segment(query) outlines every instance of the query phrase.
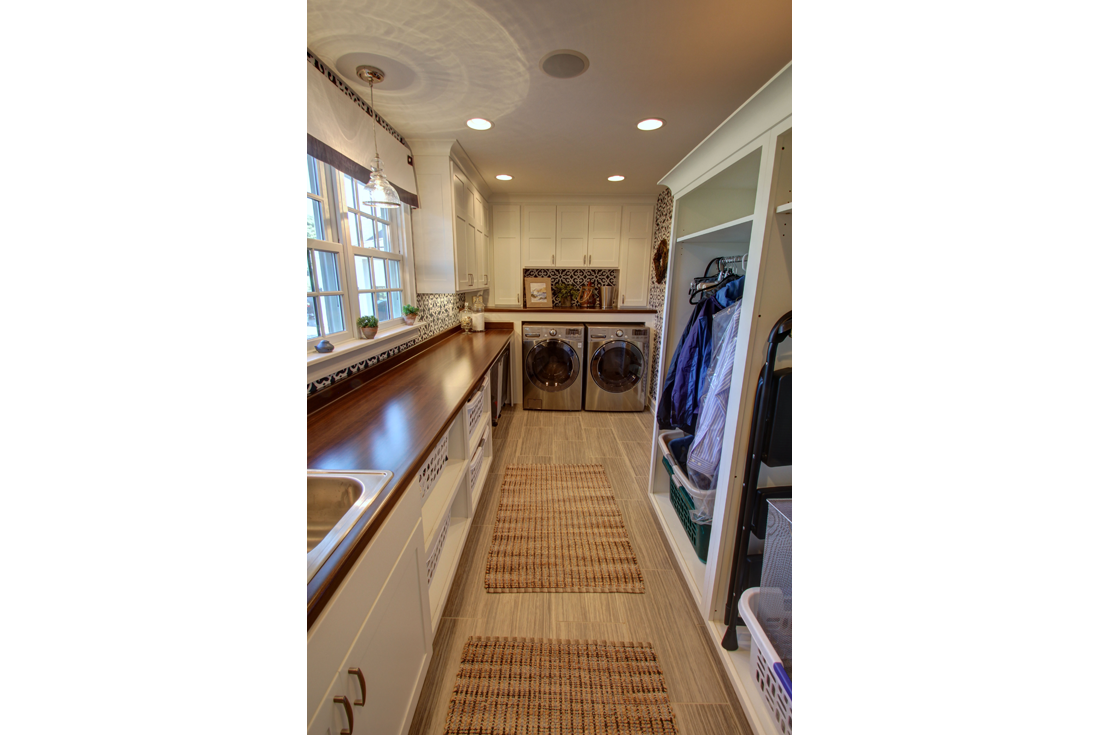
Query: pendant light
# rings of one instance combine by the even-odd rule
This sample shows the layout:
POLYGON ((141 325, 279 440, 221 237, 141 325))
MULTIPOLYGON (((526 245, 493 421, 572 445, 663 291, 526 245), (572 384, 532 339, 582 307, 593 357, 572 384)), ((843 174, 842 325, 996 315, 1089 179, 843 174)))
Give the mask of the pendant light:
MULTIPOLYGON (((388 181, 383 173, 383 164, 378 153, 377 136, 378 122, 376 118, 372 123, 374 131, 375 154, 370 167, 371 175, 366 187, 367 201, 361 201, 361 205, 367 205, 378 208, 396 208, 401 206, 401 200, 395 187, 388 181)), ((384 72, 377 67, 364 65, 357 68, 356 73, 358 77, 369 84, 371 91, 371 110, 377 115, 373 97, 373 87, 374 83, 383 81, 385 77, 384 72)))

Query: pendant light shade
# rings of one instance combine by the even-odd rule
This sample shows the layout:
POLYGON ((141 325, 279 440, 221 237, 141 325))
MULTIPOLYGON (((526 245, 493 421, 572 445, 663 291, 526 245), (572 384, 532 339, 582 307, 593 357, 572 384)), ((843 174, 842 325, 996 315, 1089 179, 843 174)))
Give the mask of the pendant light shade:
MULTIPOLYGON (((371 175, 366 187, 367 201, 361 200, 361 204, 384 209, 400 207, 402 203, 396 189, 386 178, 383 172, 383 164, 378 153, 377 140, 377 130, 378 122, 376 118, 372 125, 374 133, 375 155, 371 163, 371 175)), ((376 67, 370 66, 361 66, 356 69, 357 76, 369 84, 371 91, 371 110, 377 115, 373 97, 373 83, 383 81, 385 77, 384 72, 376 67)))

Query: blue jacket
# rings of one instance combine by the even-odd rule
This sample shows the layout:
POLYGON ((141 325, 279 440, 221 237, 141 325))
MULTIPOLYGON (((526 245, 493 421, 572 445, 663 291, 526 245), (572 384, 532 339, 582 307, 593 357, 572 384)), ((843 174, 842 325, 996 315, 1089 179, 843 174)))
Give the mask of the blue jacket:
POLYGON ((658 425, 663 429, 678 428, 692 435, 699 410, 699 391, 712 355, 712 316, 742 298, 745 279, 741 277, 718 289, 716 293, 697 304, 673 356, 663 388, 657 412, 658 425))

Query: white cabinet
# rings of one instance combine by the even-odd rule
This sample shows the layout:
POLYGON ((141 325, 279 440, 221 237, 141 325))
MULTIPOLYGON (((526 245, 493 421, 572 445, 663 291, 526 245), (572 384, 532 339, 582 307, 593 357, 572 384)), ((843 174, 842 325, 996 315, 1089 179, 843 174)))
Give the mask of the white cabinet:
POLYGON ((649 205, 629 205, 622 207, 622 223, 619 253, 620 278, 619 283, 620 307, 644 307, 648 305, 651 243, 653 225, 654 207, 649 205))
POLYGON ((485 200, 450 156, 450 145, 444 146, 438 141, 420 141, 415 144, 417 185, 421 206, 413 211, 412 230, 417 291, 424 293, 445 293, 482 290, 488 287, 490 279, 487 245, 488 226, 485 200))
POLYGON ((357 733, 407 733, 432 653, 432 626, 419 496, 407 490, 307 635, 307 714, 309 735, 339 735, 341 729, 349 729, 347 710, 341 697, 347 698, 357 733), (366 687, 366 698, 362 697, 362 685, 366 687), (361 681, 355 669, 364 675, 361 681))
POLYGON ((522 306, 522 283, 520 205, 510 205, 494 204, 492 208, 493 230, 493 276, 494 284, 492 302, 497 306, 522 306))
POLYGON ((522 267, 552 267, 556 265, 556 207, 552 205, 522 205, 522 267))
POLYGON ((588 255, 589 207, 585 205, 557 206, 556 233, 556 265, 560 267, 582 267, 587 265, 588 255))
POLYGON ((613 205, 590 205, 589 210, 588 247, 587 265, 591 267, 604 268, 620 267, 620 233, 625 211, 630 208, 613 205))

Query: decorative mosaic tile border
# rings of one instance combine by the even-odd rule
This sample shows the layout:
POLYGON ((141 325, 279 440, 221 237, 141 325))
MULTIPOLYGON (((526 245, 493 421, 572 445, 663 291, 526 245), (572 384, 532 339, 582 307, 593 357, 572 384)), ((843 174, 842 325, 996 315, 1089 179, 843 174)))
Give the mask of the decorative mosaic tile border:
MULTIPOLYGON (((648 304, 650 308, 656 309, 654 338, 652 348, 654 353, 649 388, 651 401, 656 402, 657 381, 661 356, 660 336, 663 329, 663 315, 669 282, 667 276, 662 284, 657 283, 654 271, 651 266, 648 304)), ((656 202, 655 221, 650 262, 661 239, 668 239, 671 251, 671 221, 673 206, 673 196, 667 186, 658 197, 656 202)))
POLYGON ((472 300, 475 293, 463 294, 441 294, 417 293, 417 305, 420 310, 419 335, 401 344, 320 379, 307 383, 307 396, 313 394, 365 369, 395 356, 417 344, 433 336, 458 325, 462 301, 472 300))
POLYGON ((402 136, 361 98, 345 81, 311 52, 307 48, 307 60, 331 82, 361 108, 366 114, 374 119, 388 132, 403 145, 409 149, 408 144, 402 136))
MULTIPOLYGON (((585 286, 590 282, 595 286, 618 286, 618 279, 619 271, 615 269, 562 269, 524 268, 523 273, 523 278, 550 278, 552 287, 559 283, 568 283, 575 286, 579 289, 585 286)), ((560 299, 554 294, 552 307, 561 307, 560 299)))

